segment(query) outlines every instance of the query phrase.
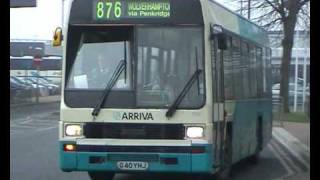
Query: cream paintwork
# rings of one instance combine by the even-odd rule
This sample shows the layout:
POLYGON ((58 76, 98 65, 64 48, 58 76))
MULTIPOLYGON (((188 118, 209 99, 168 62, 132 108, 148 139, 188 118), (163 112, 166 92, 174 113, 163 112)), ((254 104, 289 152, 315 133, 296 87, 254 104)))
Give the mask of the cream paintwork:
POLYGON ((104 145, 123 146, 123 145, 130 146, 142 146, 140 145, 149 146, 160 146, 164 144, 167 146, 191 146, 192 143, 191 140, 141 140, 121 139, 104 139, 101 141, 102 139, 79 139, 77 142, 78 145, 104 145))
MULTIPOLYGON (((213 143, 209 141, 211 140, 205 140, 205 139, 209 139, 208 136, 208 129, 212 128, 212 126, 205 126, 204 128, 205 136, 204 134, 204 139, 193 139, 175 140, 142 140, 122 139, 85 139, 82 137, 64 137, 63 134, 64 133, 63 128, 64 122, 60 121, 59 124, 59 141, 74 141, 78 144, 87 145, 123 145, 130 146, 134 145, 153 146, 164 146, 162 145, 171 146, 191 146, 191 144, 206 144, 213 143)), ((191 124, 189 125, 200 126, 200 124, 191 124)))
POLYGON ((147 146, 164 146, 162 145, 171 146, 190 146, 193 144, 208 144, 208 141, 204 140, 192 140, 188 139, 184 140, 139 140, 121 139, 78 139, 77 141, 77 145, 105 145, 124 146, 122 145, 129 146, 142 146, 140 145, 147 146))
POLYGON ((236 33, 239 33, 239 28, 237 20, 237 16, 236 16, 228 11, 227 11, 221 7, 213 3, 204 2, 202 3, 206 3, 210 8, 206 8, 207 10, 207 15, 205 16, 209 17, 207 19, 216 24, 222 25, 223 27, 232 31, 236 33), (222 17, 224 18, 221 18, 222 17))

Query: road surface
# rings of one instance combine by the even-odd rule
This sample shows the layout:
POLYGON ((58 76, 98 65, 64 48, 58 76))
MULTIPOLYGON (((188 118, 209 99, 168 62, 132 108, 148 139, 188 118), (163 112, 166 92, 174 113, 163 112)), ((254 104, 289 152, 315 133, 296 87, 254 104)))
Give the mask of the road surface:
MULTIPOLYGON (((11 180, 90 180, 86 172, 73 172, 67 173, 60 170, 58 164, 58 131, 59 109, 59 103, 49 103, 39 105, 11 108, 10 131, 10 174, 11 180)), ((309 166, 302 163, 290 153, 291 152, 274 137, 266 149, 263 150, 258 164, 254 165, 245 161, 238 164, 234 168, 234 173, 233 180, 254 180, 289 179, 294 176, 308 171, 309 166)), ((151 174, 127 175, 128 174, 116 174, 113 180, 132 180, 151 179, 155 180, 170 179, 192 179, 191 175, 173 175, 167 174, 163 175, 151 174)))

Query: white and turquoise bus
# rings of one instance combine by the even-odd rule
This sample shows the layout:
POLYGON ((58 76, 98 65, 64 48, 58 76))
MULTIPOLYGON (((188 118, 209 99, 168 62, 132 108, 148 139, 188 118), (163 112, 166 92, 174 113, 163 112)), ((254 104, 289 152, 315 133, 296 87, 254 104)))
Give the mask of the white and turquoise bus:
MULTIPOLYGON (((63 74, 59 140, 60 168, 64 171, 87 171, 92 179, 111 179, 115 173, 160 172, 211 174, 230 168, 232 164, 246 158, 255 158, 270 140, 272 127, 271 78, 270 52, 267 33, 259 27, 211 0, 72 0, 70 4, 64 34, 63 74)), ((60 28, 56 33, 54 43, 58 44, 62 36, 60 28)))

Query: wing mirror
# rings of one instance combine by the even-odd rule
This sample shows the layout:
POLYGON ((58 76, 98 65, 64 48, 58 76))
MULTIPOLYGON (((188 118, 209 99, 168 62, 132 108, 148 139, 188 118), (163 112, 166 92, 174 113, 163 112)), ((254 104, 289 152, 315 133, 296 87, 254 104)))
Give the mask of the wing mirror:
POLYGON ((61 27, 59 27, 57 28, 56 29, 54 33, 52 46, 53 45, 54 46, 61 46, 63 38, 62 32, 62 28, 61 27))
POLYGON ((218 48, 218 49, 225 50, 227 49, 227 37, 225 33, 224 34, 222 26, 214 24, 215 25, 211 25, 210 28, 211 36, 211 40, 214 40, 215 36, 217 38, 218 48))

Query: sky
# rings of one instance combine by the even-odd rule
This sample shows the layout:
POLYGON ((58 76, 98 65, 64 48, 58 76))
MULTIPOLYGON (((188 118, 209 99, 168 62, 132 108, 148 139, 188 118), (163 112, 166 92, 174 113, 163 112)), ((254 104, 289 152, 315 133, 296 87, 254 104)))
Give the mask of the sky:
MULTIPOLYGON (((54 32, 55 28, 61 26, 62 18, 62 0, 37 0, 37 7, 33 8, 10 8, 10 39, 22 39, 43 40, 51 40, 54 32)), ((235 8, 229 0, 215 0, 218 2, 231 9, 235 8)))
POLYGON ((10 39, 35 39, 48 40, 52 38, 54 31, 56 27, 61 26, 62 2, 61 0, 37 0, 37 8, 10 8, 10 39))

